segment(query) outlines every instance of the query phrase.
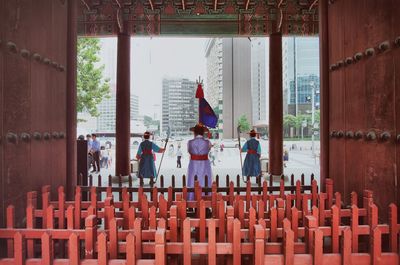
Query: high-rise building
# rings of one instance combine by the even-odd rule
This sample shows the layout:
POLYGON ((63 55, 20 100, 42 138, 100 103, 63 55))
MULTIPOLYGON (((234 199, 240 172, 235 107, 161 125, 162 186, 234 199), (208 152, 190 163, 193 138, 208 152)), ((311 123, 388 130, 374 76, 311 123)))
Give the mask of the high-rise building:
POLYGON ((207 63, 207 79, 205 87, 205 96, 207 100, 213 109, 218 118, 217 132, 221 135, 223 132, 223 117, 222 113, 223 107, 223 63, 223 44, 221 38, 213 38, 208 40, 206 44, 205 55, 207 63))
POLYGON ((180 78, 164 78, 162 82, 162 132, 165 133, 170 132, 171 136, 184 135, 190 134, 189 129, 197 123, 198 117, 198 101, 195 97, 196 88, 197 88, 196 82, 180 78))
POLYGON ((315 94, 315 106, 319 107, 319 39, 316 37, 285 37, 283 40, 283 81, 285 100, 284 106, 286 105, 285 113, 295 115, 304 114, 310 112, 312 108, 310 98, 313 89, 315 94))
MULTIPOLYGON (((116 114, 116 96, 115 92, 111 92, 111 96, 102 100, 102 101, 98 106, 98 110, 100 115, 97 118, 97 131, 106 132, 115 132, 116 114)), ((130 101, 130 113, 131 121, 138 121, 142 119, 139 116, 139 100, 138 96, 131 94, 130 101)))
POLYGON ((237 138, 237 128, 239 118, 243 115, 247 118, 250 124, 252 124, 252 107, 251 84, 251 42, 246 38, 225 38, 223 41, 223 121, 224 119, 223 134, 224 138, 237 138))
POLYGON ((269 60, 269 38, 262 37, 264 38, 251 38, 251 83, 252 105, 252 121, 254 126, 268 126, 268 116, 269 111, 268 107, 269 93, 269 72, 267 67, 269 60))
POLYGON ((239 117, 244 115, 252 125, 252 106, 251 83, 251 42, 246 38, 223 38, 221 39, 213 39, 209 41, 206 47, 207 69, 207 73, 212 73, 207 76, 207 85, 206 92, 207 100, 211 101, 217 108, 216 114, 220 116, 219 129, 222 130, 224 138, 235 138, 237 135, 237 128, 239 117))

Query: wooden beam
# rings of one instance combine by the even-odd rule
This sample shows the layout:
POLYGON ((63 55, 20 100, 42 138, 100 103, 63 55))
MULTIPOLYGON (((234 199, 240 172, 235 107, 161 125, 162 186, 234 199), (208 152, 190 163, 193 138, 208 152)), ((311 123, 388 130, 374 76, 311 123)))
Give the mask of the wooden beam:
POLYGON ((66 96, 67 100, 66 107, 67 111, 66 126, 67 130, 66 135, 67 168, 67 198, 72 200, 74 189, 78 182, 77 175, 77 143, 76 139, 77 129, 77 88, 77 31, 77 18, 78 4, 76 0, 68 0, 67 43, 67 87, 66 96))
POLYGON ((184 11, 186 7, 185 6, 185 0, 182 0, 182 8, 184 11))
POLYGON ((270 40, 269 49, 270 53, 269 64, 269 124, 269 172, 271 175, 278 176, 282 175, 283 171, 283 136, 282 132, 283 128, 283 101, 282 78, 282 34, 278 32, 270 34, 270 40))
POLYGON ((116 147, 115 151, 116 153, 115 157, 116 161, 116 175, 126 176, 130 174, 130 105, 130 53, 131 55, 130 46, 130 37, 126 32, 118 34, 117 63, 117 80, 116 103, 116 147))
POLYGON ((214 11, 218 10, 217 9, 217 6, 218 0, 215 0, 214 3, 214 11))
POLYGON ((247 0, 246 3, 245 9, 248 10, 248 8, 250 0, 247 0))
POLYGON ((329 114, 330 107, 329 104, 329 82, 329 39, 328 34, 329 30, 328 21, 328 0, 321 0, 319 3, 319 28, 320 62, 320 151, 320 183, 324 189, 325 181, 329 176, 329 114))

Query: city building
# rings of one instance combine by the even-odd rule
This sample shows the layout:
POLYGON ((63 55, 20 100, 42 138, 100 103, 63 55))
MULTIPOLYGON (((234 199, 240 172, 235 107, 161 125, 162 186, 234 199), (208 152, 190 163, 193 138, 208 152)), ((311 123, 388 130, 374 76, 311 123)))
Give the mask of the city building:
POLYGON ((207 71, 207 85, 206 92, 207 100, 210 100, 212 105, 216 110, 216 114, 220 116, 219 129, 222 133, 223 138, 237 138, 237 121, 241 115, 245 115, 250 123, 252 123, 252 106, 251 83, 251 41, 247 38, 223 38, 221 39, 211 39, 206 45, 207 71))
POLYGON ((264 38, 251 38, 251 84, 252 106, 252 120, 253 126, 258 127, 262 127, 266 128, 268 126, 269 112, 268 104, 269 98, 269 73, 268 69, 269 55, 269 38, 262 37, 264 38))
POLYGON ((315 109, 319 109, 319 104, 320 100, 319 93, 319 88, 320 80, 319 76, 311 74, 312 75, 297 76, 297 93, 296 95, 295 82, 293 79, 290 83, 289 91, 289 95, 288 114, 296 115, 297 110, 297 115, 306 114, 310 114, 312 110, 311 108, 312 96, 313 91, 314 93, 314 98, 315 106, 314 104, 315 109))
POLYGON ((223 116, 222 112, 223 108, 223 68, 223 45, 222 38, 212 38, 207 41, 205 50, 205 54, 207 66, 207 78, 205 86, 205 96, 210 105, 214 110, 215 113, 218 117, 218 123, 217 128, 215 132, 222 136, 223 130, 223 116))
MULTIPOLYGON (((100 104, 99 103, 98 108, 99 116, 96 118, 97 122, 97 126, 96 131, 101 132, 115 132, 116 110, 116 96, 115 92, 111 92, 111 96, 108 98, 104 98, 100 104)), ((139 115, 139 100, 138 96, 131 94, 130 101, 130 109, 131 125, 135 124, 134 128, 138 128, 141 126, 137 123, 143 123, 143 119, 139 115)), ((140 132, 135 129, 135 133, 140 132)))
MULTIPOLYGON (((319 90, 319 39, 316 37, 285 37, 283 40, 283 76, 284 98, 284 113, 296 116, 300 114, 304 114, 312 110, 311 100, 306 100, 306 98, 311 96, 312 86, 317 86, 313 88, 316 94, 319 90)), ((315 106, 319 107, 319 95, 315 95, 315 106)))
POLYGON ((190 134, 189 129, 197 123, 198 119, 198 101, 195 97, 195 94, 197 86, 196 82, 183 78, 164 78, 162 82, 162 132, 165 134, 170 132, 171 136, 186 135, 190 134))

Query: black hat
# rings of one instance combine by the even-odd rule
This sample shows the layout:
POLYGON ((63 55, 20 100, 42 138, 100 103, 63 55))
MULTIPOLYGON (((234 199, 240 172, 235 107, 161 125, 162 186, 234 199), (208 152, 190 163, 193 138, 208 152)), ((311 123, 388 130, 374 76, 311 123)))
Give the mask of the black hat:
POLYGON ((195 126, 190 128, 190 131, 192 131, 196 134, 199 135, 203 135, 207 130, 208 132, 208 128, 202 124, 201 123, 197 123, 195 126))

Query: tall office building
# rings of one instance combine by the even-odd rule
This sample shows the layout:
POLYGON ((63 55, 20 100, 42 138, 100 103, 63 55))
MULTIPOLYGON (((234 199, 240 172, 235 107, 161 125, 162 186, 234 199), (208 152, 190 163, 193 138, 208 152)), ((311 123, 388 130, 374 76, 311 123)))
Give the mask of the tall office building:
POLYGON ((283 40, 283 82, 286 108, 285 113, 295 115, 309 113, 311 110, 311 102, 310 100, 313 89, 315 94, 315 105, 318 109, 319 103, 319 41, 317 37, 285 37, 283 40))
POLYGON ((164 78, 162 82, 162 132, 166 133, 170 130, 171 136, 184 135, 190 134, 189 129, 197 123, 198 119, 198 101, 195 97, 196 88, 197 88, 196 82, 180 78, 164 78))
MULTIPOLYGON (((100 115, 97 118, 97 131, 104 132, 115 132, 116 114, 116 96, 115 92, 111 92, 110 98, 106 98, 102 100, 102 101, 98 106, 98 110, 100 115)), ((139 100, 138 96, 131 94, 130 101, 130 112, 131 122, 141 121, 143 119, 139 115, 139 100)))
POLYGON ((264 38, 251 38, 251 84, 252 106, 252 121, 254 126, 266 127, 268 125, 269 113, 268 105, 269 95, 269 72, 266 66, 269 61, 269 38, 262 37, 264 38))
POLYGON ((206 48, 207 72, 210 73, 207 77, 207 85, 206 92, 207 100, 210 100, 214 106, 218 106, 218 114, 223 119, 219 124, 219 129, 222 130, 224 138, 233 138, 237 137, 237 130, 238 120, 241 115, 245 115, 252 125, 252 106, 251 83, 251 42, 246 38, 223 38, 221 39, 213 39, 208 42, 206 48), (222 107, 222 115, 220 113, 222 107))
POLYGON ((207 78, 205 88, 205 96, 207 100, 213 109, 218 118, 217 132, 221 135, 223 132, 223 75, 223 66, 222 62, 223 56, 223 44, 221 38, 212 38, 207 41, 205 51, 205 55, 207 63, 207 78))

